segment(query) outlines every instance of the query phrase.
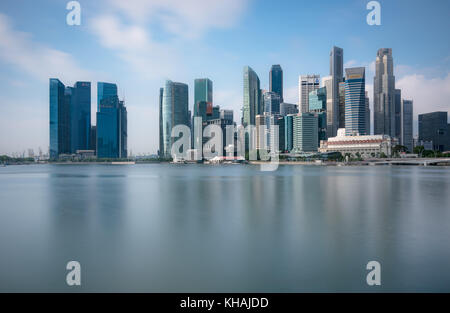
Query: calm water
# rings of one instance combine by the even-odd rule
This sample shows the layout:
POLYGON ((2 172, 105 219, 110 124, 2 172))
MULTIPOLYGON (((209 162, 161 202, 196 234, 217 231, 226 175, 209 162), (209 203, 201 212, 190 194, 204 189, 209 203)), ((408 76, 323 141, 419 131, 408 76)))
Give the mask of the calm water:
POLYGON ((227 166, 159 165, 128 166, 100 165, 53 165, 9 166, 0 169, 0 291, 134 291, 157 292, 291 292, 314 291, 450 291, 450 168, 414 167, 350 167, 282 166, 275 172, 260 172, 256 166, 231 165, 227 166), (81 262, 82 287, 66 286, 66 265, 71 259, 81 262), (366 283, 366 264, 372 260, 381 262, 382 287, 369 287, 366 283))

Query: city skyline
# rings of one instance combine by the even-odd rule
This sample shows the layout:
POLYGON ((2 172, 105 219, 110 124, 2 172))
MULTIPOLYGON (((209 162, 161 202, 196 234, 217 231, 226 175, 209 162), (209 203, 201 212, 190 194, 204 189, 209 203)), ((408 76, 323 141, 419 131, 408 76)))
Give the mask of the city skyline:
POLYGON ((219 2, 218 7, 204 6, 201 13, 220 14, 228 23, 210 22, 194 23, 194 19, 169 4, 163 8, 142 8, 136 3, 119 5, 114 1, 103 1, 99 4, 81 2, 83 11, 82 26, 74 27, 65 24, 65 2, 59 7, 53 3, 42 1, 42 12, 37 16, 30 10, 17 11, 10 1, 0 3, 0 59, 2 78, 1 90, 2 97, 0 129, 3 133, 15 128, 11 138, 1 138, 0 154, 26 151, 28 148, 48 150, 48 77, 57 77, 72 87, 77 80, 93 82, 91 116, 92 124, 95 125, 96 81, 113 81, 119 86, 119 96, 126 99, 129 123, 129 150, 136 154, 157 152, 159 144, 158 135, 158 93, 166 78, 189 84, 189 110, 193 108, 193 80, 200 77, 208 77, 215 83, 214 103, 225 109, 234 109, 234 120, 239 123, 242 100, 242 66, 250 65, 260 78, 261 89, 269 90, 269 73, 271 65, 280 64, 283 70, 284 102, 297 103, 298 76, 314 72, 323 77, 329 75, 329 55, 332 45, 344 48, 344 67, 366 66, 366 82, 370 100, 370 107, 373 113, 373 83, 376 53, 378 49, 386 47, 393 49, 396 87, 402 90, 402 98, 414 100, 414 135, 417 136, 417 123, 419 114, 437 111, 448 111, 449 69, 448 43, 437 41, 431 30, 437 28, 446 29, 449 23, 443 16, 450 4, 442 1, 430 6, 418 1, 381 2, 383 15, 381 27, 370 26, 365 23, 367 1, 343 2, 324 5, 284 2, 276 7, 268 2, 257 6, 254 1, 219 2), (168 24, 163 24, 164 29, 159 32, 138 17, 132 6, 140 8, 144 16, 157 16, 164 9, 179 17, 186 30, 170 28, 168 24), (313 12, 323 20, 322 26, 309 29, 307 34, 302 30, 313 12), (275 46, 265 46, 256 39, 263 33, 267 36, 278 35, 279 43, 275 46), (284 25, 261 22, 262 16, 269 13, 286 21, 284 25), (348 19, 335 19, 336 10, 345 14, 348 19), (159 47, 159 55, 148 51, 149 47, 159 47), (179 56, 173 47, 181 47, 186 52, 179 56), (419 17, 427 22, 418 24, 413 21, 419 17), (80 47, 80 40, 87 44, 80 47), (199 44, 206 48, 199 51, 199 44), (435 49, 426 49, 432 44, 435 49), (193 43, 186 43, 187 37, 193 43), (119 16, 120 11, 127 17, 119 16))

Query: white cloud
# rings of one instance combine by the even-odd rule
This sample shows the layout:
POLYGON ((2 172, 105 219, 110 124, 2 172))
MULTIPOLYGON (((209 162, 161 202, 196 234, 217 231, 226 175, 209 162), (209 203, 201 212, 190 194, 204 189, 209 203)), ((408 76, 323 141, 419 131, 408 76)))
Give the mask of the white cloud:
POLYGON ((16 67, 41 81, 45 81, 52 77, 57 77, 66 81, 71 81, 87 79, 91 77, 92 73, 81 68, 70 54, 63 51, 50 48, 33 41, 31 36, 27 33, 21 32, 13 29, 8 17, 0 13, 0 59, 3 61, 16 67))

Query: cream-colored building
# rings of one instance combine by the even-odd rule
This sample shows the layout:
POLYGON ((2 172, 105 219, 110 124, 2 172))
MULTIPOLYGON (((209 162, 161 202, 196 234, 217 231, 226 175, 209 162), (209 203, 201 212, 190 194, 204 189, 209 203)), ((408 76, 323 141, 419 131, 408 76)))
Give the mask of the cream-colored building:
POLYGON ((337 137, 332 137, 327 140, 321 141, 320 147, 319 151, 323 153, 330 152, 339 152, 343 155, 349 153, 354 156, 356 156, 358 152, 362 158, 379 157, 383 153, 388 157, 392 155, 392 147, 398 143, 389 136, 383 135, 345 136, 345 128, 338 129, 337 137))

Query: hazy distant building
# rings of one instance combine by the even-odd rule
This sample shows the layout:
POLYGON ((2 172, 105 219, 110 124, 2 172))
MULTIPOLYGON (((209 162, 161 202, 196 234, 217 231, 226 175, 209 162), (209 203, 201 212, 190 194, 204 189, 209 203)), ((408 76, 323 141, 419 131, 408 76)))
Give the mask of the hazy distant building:
POLYGON ((294 116, 293 123, 293 148, 294 152, 298 153, 307 152, 316 152, 318 149, 318 119, 316 113, 301 113, 298 115, 294 116))
POLYGON ((280 114, 281 116, 285 116, 289 114, 297 114, 298 112, 298 110, 297 105, 289 103, 281 103, 280 106, 280 114))
POLYGON ((433 150, 438 151, 450 151, 450 131, 447 119, 448 112, 431 112, 433 113, 419 114, 419 141, 432 141, 433 146, 433 150))
POLYGON ((340 126, 338 125, 340 116, 339 109, 340 98, 339 89, 339 85, 344 79, 343 56, 344 54, 343 49, 335 46, 333 46, 330 52, 330 75, 332 80, 330 94, 331 100, 327 108, 328 128, 328 136, 336 136, 337 130, 340 126))
POLYGON ((407 100, 403 99, 401 109, 401 130, 400 143, 407 148, 409 152, 413 152, 413 100, 407 100))
POLYGON ((365 87, 365 67, 356 67, 354 68, 349 68, 345 69, 346 73, 345 86, 345 116, 346 134, 347 136, 356 135, 366 135, 366 110, 365 87))
POLYGON ((376 58, 374 84, 374 134, 384 134, 392 136, 390 137, 395 137, 396 128, 395 127, 395 81, 393 60, 392 53, 392 49, 388 48, 383 48, 378 50, 376 58))
POLYGON ((163 100, 164 88, 160 88, 159 95, 159 147, 158 156, 161 158, 165 157, 164 156, 163 150, 164 151, 163 145, 164 147, 163 141, 164 143, 163 136, 163 117, 162 119, 163 109, 162 111, 163 100))
POLYGON ((298 87, 299 91, 299 110, 302 112, 309 112, 309 93, 319 88, 320 86, 320 75, 302 75, 304 76, 299 76, 299 83, 298 87))
POLYGON ((260 86, 260 82, 259 78, 255 72, 249 66, 245 66, 243 74, 244 85, 243 110, 243 126, 251 125, 255 125, 255 116, 263 114, 262 100, 262 96, 260 86))
POLYGON ((280 102, 283 102, 283 73, 282 69, 280 65, 272 65, 269 75, 269 84, 270 92, 274 92, 280 96, 280 102))
POLYGON ((188 85, 183 83, 173 82, 167 79, 163 92, 162 114, 163 122, 163 155, 168 158, 171 157, 171 150, 173 142, 178 139, 171 137, 172 128, 178 125, 188 125, 190 118, 188 112, 188 85))

